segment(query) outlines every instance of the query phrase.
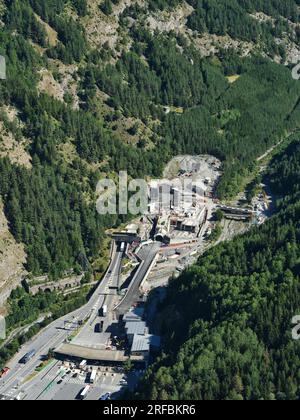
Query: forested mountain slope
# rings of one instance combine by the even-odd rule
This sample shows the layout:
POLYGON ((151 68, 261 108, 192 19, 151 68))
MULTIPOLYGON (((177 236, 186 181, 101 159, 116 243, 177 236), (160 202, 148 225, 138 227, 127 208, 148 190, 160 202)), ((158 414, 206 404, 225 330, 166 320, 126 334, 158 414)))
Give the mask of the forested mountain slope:
POLYGON ((131 176, 160 175, 165 164, 173 155, 181 153, 212 153, 223 160, 224 175, 219 186, 219 196, 226 197, 238 192, 243 177, 252 169, 255 158, 299 126, 300 84, 292 79, 288 63, 299 36, 299 15, 296 1, 208 1, 59 0, 1 0, 0 53, 7 59, 7 80, 0 82, 0 118, 4 134, 0 138, 0 192, 11 231, 17 241, 24 243, 27 256, 26 269, 36 275, 47 273, 56 280, 68 269, 86 270, 100 253, 105 229, 120 222, 118 217, 100 217, 95 210, 95 186, 100 177, 125 169, 131 176), (8 144, 8 140, 18 148, 18 160, 8 144))
POLYGON ((196 265, 187 271, 178 279, 171 281, 166 300, 163 304, 159 316, 165 336, 165 355, 150 368, 139 390, 138 397, 159 399, 300 399, 299 363, 300 359, 300 342, 292 339, 292 318, 300 313, 300 204, 299 185, 300 163, 300 144, 298 139, 273 160, 268 174, 274 192, 280 196, 278 214, 261 227, 207 252, 196 265))

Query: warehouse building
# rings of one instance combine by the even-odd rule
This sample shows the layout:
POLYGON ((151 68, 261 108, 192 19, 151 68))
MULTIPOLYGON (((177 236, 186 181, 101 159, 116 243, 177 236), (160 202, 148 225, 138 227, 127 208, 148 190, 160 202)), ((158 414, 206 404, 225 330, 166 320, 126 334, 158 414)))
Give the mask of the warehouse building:
POLYGON ((130 321, 125 324, 125 328, 128 342, 130 346, 132 345, 134 337, 134 335, 140 335, 142 336, 146 334, 147 333, 147 329, 146 324, 144 321, 130 321))
POLYGON ((134 356, 142 356, 146 360, 148 359, 151 352, 157 352, 159 349, 161 344, 161 340, 159 336, 148 334, 143 336, 137 335, 135 335, 133 341, 131 349, 131 355, 134 356))

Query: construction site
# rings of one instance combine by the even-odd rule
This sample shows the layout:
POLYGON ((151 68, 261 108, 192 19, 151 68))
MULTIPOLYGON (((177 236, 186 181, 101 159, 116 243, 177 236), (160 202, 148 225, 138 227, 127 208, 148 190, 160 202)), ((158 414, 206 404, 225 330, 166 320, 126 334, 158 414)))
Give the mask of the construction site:
POLYGON ((190 240, 197 240, 201 234, 201 232, 211 214, 211 211, 214 206, 213 199, 214 191, 221 174, 220 170, 221 162, 210 156, 182 156, 174 159, 170 162, 164 174, 166 178, 158 180, 154 180, 149 183, 149 214, 154 222, 154 239, 167 244, 186 242, 190 240), (176 170, 176 176, 173 175, 176 170))
MULTIPOLYGON (((207 249, 217 243, 231 239, 235 236, 246 232, 251 226, 264 223, 269 214, 272 198, 263 191, 254 197, 250 205, 245 195, 239 196, 238 200, 231 203, 221 203, 216 196, 216 191, 221 175, 221 162, 213 156, 201 155, 203 156, 179 156, 171 160, 165 170, 162 179, 151 180, 148 184, 148 193, 149 205, 147 214, 136 220, 126 227, 127 234, 131 235, 135 234, 140 237, 141 243, 146 244, 154 241, 162 244, 149 274, 141 286, 142 292, 147 294, 151 290, 167 284, 171 278, 176 277, 187 267, 196 262, 197 258, 207 249), (218 225, 221 232, 219 237, 211 239, 218 225), (218 221, 216 215, 219 211, 222 215, 222 221, 218 221)), ((121 277, 125 283, 129 268, 136 265, 132 256, 132 246, 128 246, 127 253, 129 260, 123 268, 121 277)))
MULTIPOLYGON (((172 160, 167 167, 163 178, 148 183, 148 212, 133 220, 120 231, 111 231, 110 265, 89 301, 82 307, 54 321, 31 342, 25 345, 10 364, 7 379, 2 384, 2 393, 5 398, 38 399, 59 399, 63 393, 65 399, 77 399, 114 398, 119 397, 125 388, 133 389, 140 376, 161 350, 161 332, 155 321, 158 304, 163 301, 167 284, 196 262, 200 255, 213 246, 244 232, 255 224, 264 223, 271 209, 272 198, 262 188, 250 204, 243 196, 231 203, 221 203, 216 197, 216 190, 221 174, 221 162, 211 156, 180 156, 172 160), (41 365, 45 344, 54 353, 54 358, 46 369, 32 377, 33 370, 41 365), (21 370, 20 357, 28 361, 21 370), (127 365, 132 366, 132 374, 126 374, 127 365)), ((68 277, 60 284, 62 288, 76 286, 77 278, 73 285, 68 277)), ((31 285, 39 289, 53 286, 44 284, 45 278, 31 285)))

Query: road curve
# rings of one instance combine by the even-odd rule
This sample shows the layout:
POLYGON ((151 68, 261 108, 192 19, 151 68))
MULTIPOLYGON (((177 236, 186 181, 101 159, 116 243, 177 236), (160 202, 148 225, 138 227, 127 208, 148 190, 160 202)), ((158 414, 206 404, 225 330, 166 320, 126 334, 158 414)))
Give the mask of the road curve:
POLYGON ((40 362, 41 356, 46 355, 50 349, 56 347, 67 339, 70 334, 70 330, 65 330, 65 321, 68 321, 84 319, 95 307, 105 292, 105 290, 111 280, 111 274, 116 266, 119 266, 122 255, 116 251, 116 247, 114 243, 113 247, 110 265, 104 277, 87 304, 71 313, 64 316, 56 320, 40 332, 30 341, 22 346, 20 350, 8 364, 10 371, 4 378, 0 379, 0 394, 7 395, 12 388, 17 388, 21 382, 33 372, 35 368, 40 362), (26 364, 20 364, 19 361, 26 353, 32 349, 36 349, 36 355, 26 364))

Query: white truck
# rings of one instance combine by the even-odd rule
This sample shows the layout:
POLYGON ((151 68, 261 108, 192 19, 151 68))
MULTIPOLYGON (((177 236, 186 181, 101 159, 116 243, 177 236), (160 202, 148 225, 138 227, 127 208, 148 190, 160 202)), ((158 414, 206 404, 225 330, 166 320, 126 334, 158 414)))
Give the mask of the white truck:
POLYGON ((80 396, 79 396, 81 400, 84 400, 87 396, 88 393, 90 389, 90 387, 88 384, 82 391, 80 394, 80 396))
POLYGON ((82 360, 79 366, 81 369, 85 367, 87 364, 87 360, 82 360))
POLYGON ((97 376, 97 370, 95 369, 93 369, 90 375, 90 383, 93 384, 94 384, 95 381, 97 376))
POLYGON ((105 317, 107 316, 107 312, 108 310, 107 305, 103 305, 102 310, 102 316, 105 317))

